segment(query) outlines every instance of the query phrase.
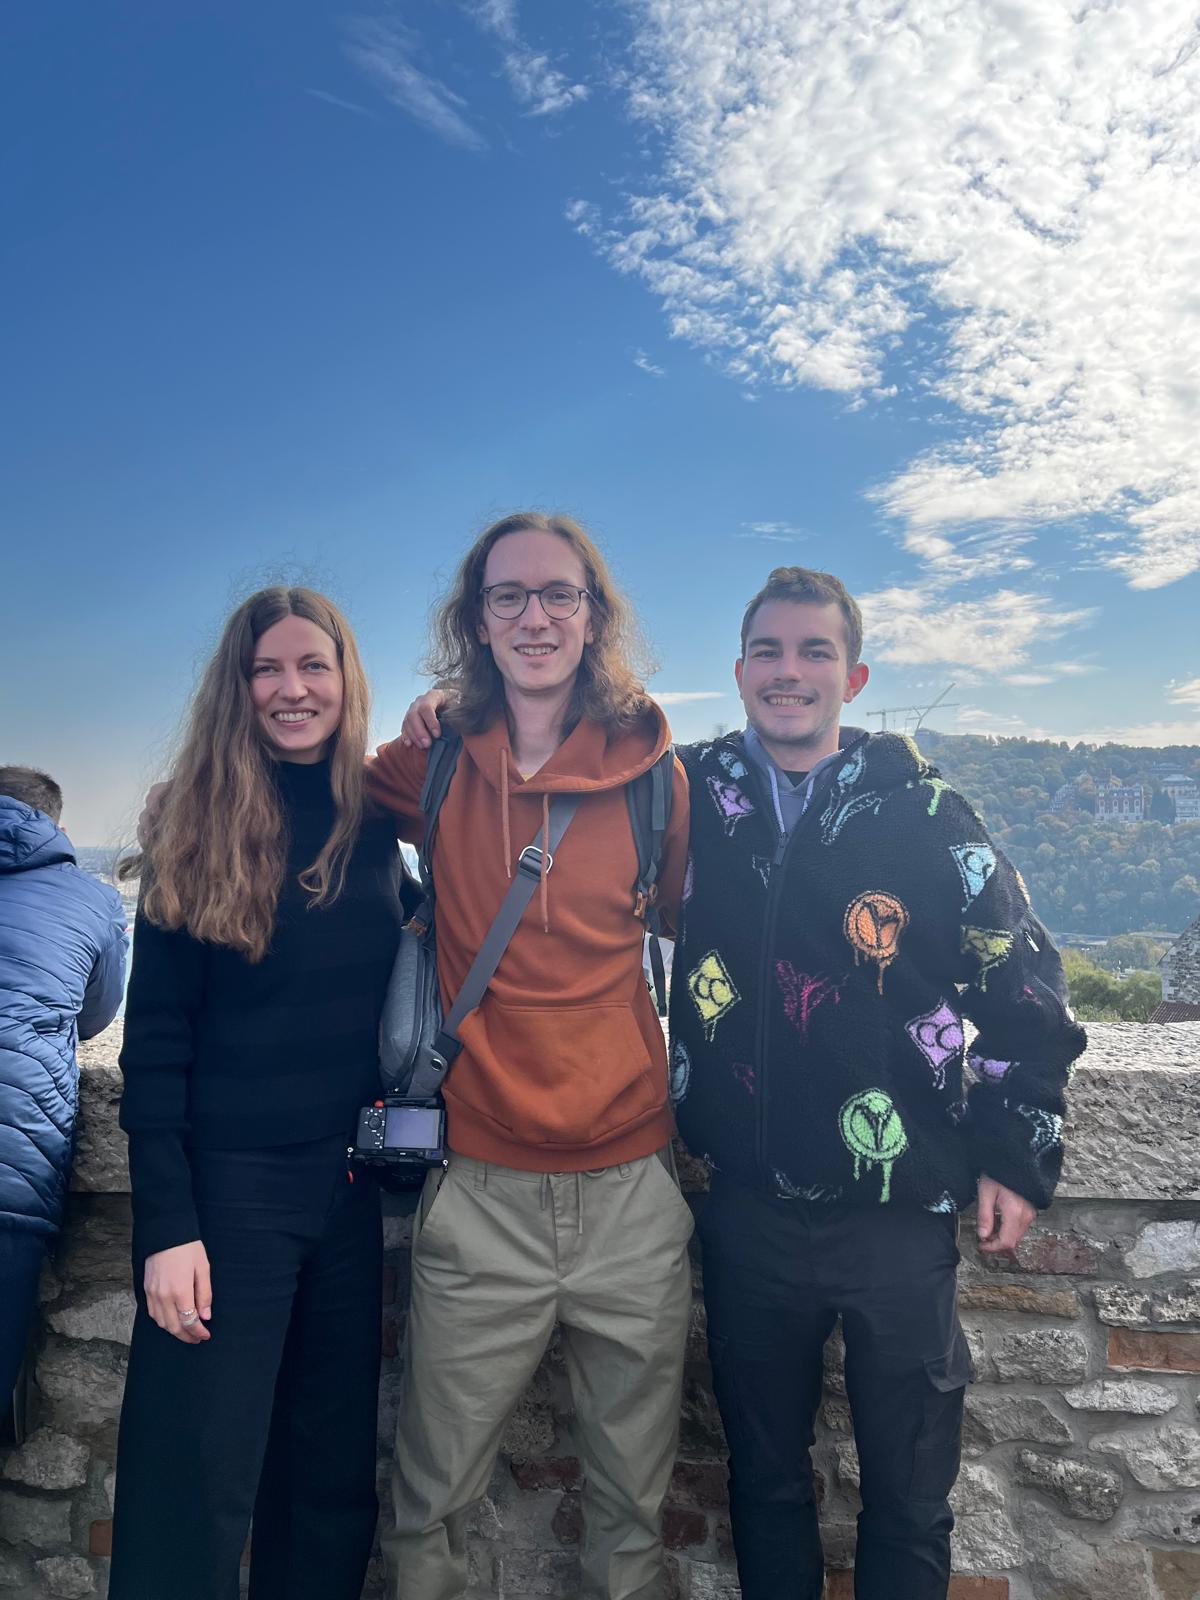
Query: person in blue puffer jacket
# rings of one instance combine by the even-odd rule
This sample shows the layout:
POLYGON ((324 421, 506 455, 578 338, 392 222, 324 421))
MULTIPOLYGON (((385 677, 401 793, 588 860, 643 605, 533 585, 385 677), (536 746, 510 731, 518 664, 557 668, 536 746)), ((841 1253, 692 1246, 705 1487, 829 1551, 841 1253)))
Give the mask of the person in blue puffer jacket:
POLYGON ((0 1283, 0 1427, 21 1366, 42 1259, 60 1224, 69 1177, 78 1094, 75 1043, 100 1033, 114 1018, 121 1003, 127 942, 125 917, 119 894, 77 867, 73 845, 57 825, 63 803, 60 787, 45 774, 26 767, 0 766, 0 1283))

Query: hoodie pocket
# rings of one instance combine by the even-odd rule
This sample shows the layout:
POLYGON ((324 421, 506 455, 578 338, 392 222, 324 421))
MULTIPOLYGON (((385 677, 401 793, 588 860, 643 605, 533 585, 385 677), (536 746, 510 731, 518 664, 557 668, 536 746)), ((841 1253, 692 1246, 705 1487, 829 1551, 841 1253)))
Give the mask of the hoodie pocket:
POLYGON ((478 1013, 468 1041, 473 1059, 471 1075, 456 1082, 453 1070, 448 1081, 449 1091, 523 1142, 577 1147, 596 1143, 626 1127, 645 1121, 666 1103, 665 1073, 655 1075, 663 1081, 652 1082, 650 1052, 631 1008, 626 1003, 580 1007, 513 1007, 491 1002, 478 1013))

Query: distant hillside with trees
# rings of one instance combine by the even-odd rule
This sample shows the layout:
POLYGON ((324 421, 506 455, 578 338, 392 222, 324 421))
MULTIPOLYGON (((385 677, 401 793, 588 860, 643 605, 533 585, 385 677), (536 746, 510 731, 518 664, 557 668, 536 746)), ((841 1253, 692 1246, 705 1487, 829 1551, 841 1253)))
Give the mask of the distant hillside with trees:
POLYGON ((1155 773, 1168 767, 1200 782, 1200 746, 1134 747, 943 734, 923 729, 916 738, 923 754, 974 804, 994 837, 1024 875, 1035 911, 1052 930, 1060 933, 1106 935, 1158 930, 1179 932, 1200 912, 1200 822, 1119 822, 1098 820, 1094 813, 1095 791, 1110 782, 1145 783, 1151 791, 1151 817, 1169 812, 1157 804, 1155 773), (1054 812, 1050 803, 1066 784, 1071 786, 1070 802, 1054 812))

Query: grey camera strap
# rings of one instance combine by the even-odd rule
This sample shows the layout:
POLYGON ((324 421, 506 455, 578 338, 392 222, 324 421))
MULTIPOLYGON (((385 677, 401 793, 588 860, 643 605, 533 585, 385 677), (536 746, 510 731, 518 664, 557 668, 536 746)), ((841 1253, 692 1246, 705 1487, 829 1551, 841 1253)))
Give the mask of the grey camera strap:
POLYGON ((440 1091, 446 1072, 461 1048, 457 1030, 467 1015, 478 1006, 542 877, 543 853, 546 873, 552 869, 554 856, 581 800, 580 794, 556 794, 549 802, 545 846, 531 842, 521 853, 513 880, 435 1040, 433 1048, 416 1065, 408 1090, 408 1096, 433 1099, 440 1091))

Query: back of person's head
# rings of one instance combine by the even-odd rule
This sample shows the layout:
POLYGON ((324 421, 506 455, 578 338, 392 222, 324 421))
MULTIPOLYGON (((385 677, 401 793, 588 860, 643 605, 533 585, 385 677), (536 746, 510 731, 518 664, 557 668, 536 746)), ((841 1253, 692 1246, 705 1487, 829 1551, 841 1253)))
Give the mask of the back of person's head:
POLYGON ((316 859, 299 877, 315 906, 337 898, 362 820, 364 801, 363 773, 369 722, 369 685, 347 618, 327 596, 303 587, 271 587, 252 594, 229 617, 195 694, 170 784, 151 826, 145 861, 150 871, 142 908, 150 921, 167 928, 186 927, 194 937, 242 951, 253 961, 264 956, 272 931, 286 857, 286 829, 273 774, 276 758, 264 736, 249 690, 257 640, 277 623, 292 615, 312 622, 333 641, 343 681, 341 718, 329 752, 331 788, 336 810, 335 825, 316 859))
POLYGON ((860 608, 839 578, 823 571, 794 566, 776 568, 769 575, 766 583, 750 601, 744 612, 741 631, 741 651, 744 656, 750 628, 756 612, 763 604, 778 600, 821 605, 834 604, 841 610, 844 622, 847 650, 847 666, 854 666, 861 657, 863 642, 863 624, 860 608))
POLYGON ((582 563, 594 641, 585 647, 564 724, 568 730, 585 715, 602 727, 612 737, 630 726, 649 703, 642 679, 652 666, 641 638, 633 608, 616 583, 602 551, 580 523, 565 514, 523 511, 508 514, 483 530, 462 558, 449 591, 438 605, 431 620, 431 641, 424 668, 447 690, 454 707, 454 721, 467 732, 479 732, 505 709, 503 682, 489 647, 479 637, 484 572, 490 551, 503 537, 527 531, 551 533, 562 539, 582 563))
POLYGON ((0 793, 42 812, 57 825, 62 815, 63 798, 60 786, 47 773, 34 768, 16 765, 2 765, 0 769, 0 793))

